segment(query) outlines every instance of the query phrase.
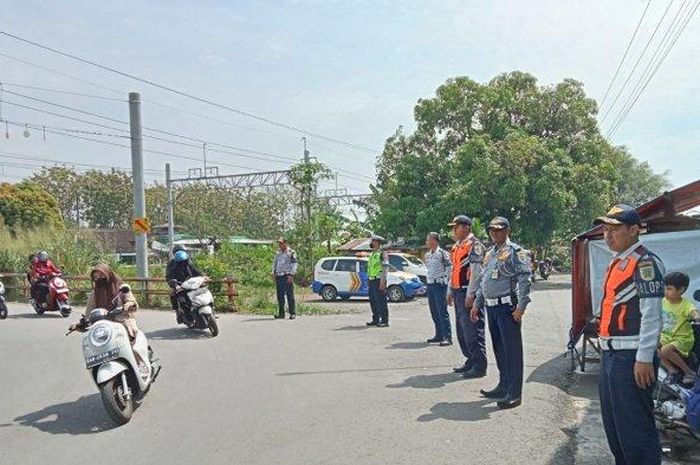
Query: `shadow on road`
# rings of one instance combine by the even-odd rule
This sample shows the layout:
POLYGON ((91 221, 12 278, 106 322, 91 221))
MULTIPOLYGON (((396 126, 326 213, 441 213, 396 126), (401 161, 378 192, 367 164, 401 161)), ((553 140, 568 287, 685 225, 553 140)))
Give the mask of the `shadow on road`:
POLYGON ((181 328, 177 327, 175 328, 170 328, 153 331, 146 333, 147 338, 157 340, 172 340, 195 339, 209 338, 211 337, 209 332, 204 330, 194 330, 183 327, 181 328))
POLYGON ((250 322, 271 321, 277 321, 279 320, 275 319, 273 315, 269 315, 271 316, 264 317, 248 318, 241 321, 245 323, 250 322))
POLYGON ((372 328, 374 327, 363 324, 364 325, 353 325, 334 328, 333 331, 348 331, 361 330, 374 329, 372 328))
POLYGON ((408 342, 400 342, 392 344, 385 349, 403 349, 407 350, 416 349, 421 349, 425 348, 430 347, 430 344, 420 341, 412 341, 408 342))
POLYGON ((60 434, 81 435, 97 433, 112 429, 116 427, 104 410, 100 394, 95 393, 91 395, 82 397, 74 402, 69 402, 53 405, 32 413, 15 418, 14 421, 23 426, 29 426, 50 434, 60 434))
POLYGON ((440 419, 455 421, 469 422, 478 421, 489 419, 491 413, 499 410, 494 400, 485 399, 469 402, 457 402, 453 403, 445 402, 437 403, 430 409, 430 413, 422 415, 416 420, 419 422, 429 422, 440 419), (490 406, 486 405, 494 404, 490 406))
POLYGON ((57 318, 61 319, 65 318, 58 313, 46 313, 41 315, 34 313, 21 313, 13 314, 10 307, 7 319, 46 319, 57 318))
POLYGON ((390 384, 385 387, 389 388, 401 388, 430 389, 436 389, 444 387, 448 384, 462 380, 461 375, 449 372, 451 373, 442 373, 427 375, 417 375, 409 377, 400 383, 396 384, 390 384))
POLYGON ((538 383, 551 385, 567 392, 571 386, 573 377, 570 368, 570 360, 561 355, 558 355, 550 360, 536 367, 526 379, 526 383, 538 383))
POLYGON ((310 371, 302 372, 291 372, 277 373, 276 376, 288 376, 311 375, 322 375, 335 374, 356 373, 375 372, 392 371, 405 371, 414 370, 437 369, 446 369, 452 367, 448 365, 435 365, 431 366, 398 367, 382 368, 367 368, 351 369, 329 370, 310 371))
POLYGON ((572 285, 571 281, 535 281, 532 286, 532 290, 564 290, 571 289, 572 285))

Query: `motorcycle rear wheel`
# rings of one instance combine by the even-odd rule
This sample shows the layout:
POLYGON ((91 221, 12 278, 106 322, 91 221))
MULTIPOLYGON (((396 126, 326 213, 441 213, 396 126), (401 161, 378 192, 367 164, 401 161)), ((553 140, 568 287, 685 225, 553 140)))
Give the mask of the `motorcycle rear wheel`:
POLYGON ((6 305, 4 302, 0 302, 0 319, 6 319, 8 315, 8 310, 6 305))
POLYGON ((103 384, 99 387, 104 406, 108 414, 115 424, 119 426, 129 422, 133 413, 134 407, 134 402, 133 397, 125 398, 123 391, 121 379, 121 374, 103 384))
POLYGON ((45 310, 42 305, 35 302, 32 305, 35 311, 38 315, 43 315, 45 311, 45 310))
POLYGON ((211 333, 212 337, 216 337, 219 333, 218 323, 217 323, 215 315, 212 313, 211 315, 207 315, 206 318, 208 327, 211 333))

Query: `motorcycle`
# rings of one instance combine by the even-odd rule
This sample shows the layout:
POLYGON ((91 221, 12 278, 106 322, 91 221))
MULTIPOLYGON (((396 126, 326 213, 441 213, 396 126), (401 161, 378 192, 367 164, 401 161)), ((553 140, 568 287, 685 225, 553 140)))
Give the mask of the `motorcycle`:
MULTIPOLYGON (((101 308, 92 310, 87 320, 82 319, 75 329, 69 329, 67 335, 77 330, 86 332, 82 341, 83 351, 86 367, 99 390, 106 410, 111 419, 118 425, 129 423, 136 406, 136 402, 141 401, 157 378, 161 368, 154 363, 153 353, 143 332, 137 331, 133 347, 124 324, 114 321, 125 311, 121 306, 110 311, 101 308)), ((130 292, 129 286, 125 285, 119 290, 123 294, 130 292)), ((119 296, 113 302, 118 302, 119 296)))
POLYGON ((542 260, 544 261, 539 261, 538 266, 538 268, 539 274, 542 280, 548 280, 552 270, 552 266, 550 262, 546 260, 542 260))
POLYGON ((55 274, 42 279, 44 285, 48 285, 48 293, 46 297, 46 302, 39 302, 36 298, 31 298, 30 302, 36 313, 40 315, 47 311, 58 311, 64 317, 70 316, 72 309, 69 298, 69 289, 66 282, 60 274, 55 274))
POLYGON ((212 292, 207 288, 208 278, 199 276, 201 277, 193 277, 181 283, 176 280, 170 280, 168 283, 175 293, 178 304, 177 312, 183 322, 191 329, 209 329, 213 338, 219 334, 219 330, 214 311, 214 298, 212 292))
POLYGON ((8 315, 8 311, 7 306, 5 294, 5 288, 4 284, 0 281, 0 319, 6 319, 8 315))
MULTIPOLYGON (((664 368, 660 366, 654 390, 654 414, 664 449, 668 451, 672 459, 682 459, 692 450, 700 447, 700 425, 694 424, 690 419, 689 403, 693 397, 700 396, 700 381, 696 382, 694 388, 685 387, 676 379, 672 379, 664 368)), ((700 323, 694 322, 693 327, 696 342, 688 362, 691 367, 700 375, 700 323)), ((694 292, 694 299, 700 302, 700 289, 694 292)))

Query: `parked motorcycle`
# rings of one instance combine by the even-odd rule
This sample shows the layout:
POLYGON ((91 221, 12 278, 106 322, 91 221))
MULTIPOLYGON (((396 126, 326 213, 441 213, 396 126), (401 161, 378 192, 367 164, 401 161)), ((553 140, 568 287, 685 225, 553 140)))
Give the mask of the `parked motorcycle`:
POLYGON ((214 309, 214 299, 213 295, 207 286, 209 280, 205 277, 193 277, 180 284, 175 280, 170 280, 168 283, 176 294, 178 305, 177 311, 182 321, 188 328, 195 329, 209 329, 213 338, 219 334, 219 330, 214 309))
MULTIPOLYGON (((662 366, 659 370, 657 382, 654 389, 654 413, 657 425, 662 441, 662 445, 669 453, 672 459, 681 459, 692 450, 700 447, 700 425, 693 426, 689 418, 689 401, 695 396, 700 395, 700 381, 696 382, 694 387, 682 386, 678 380, 672 380, 662 366)), ((695 344, 688 361, 689 365, 700 375, 700 323, 693 322, 693 328, 695 339, 695 344)), ((695 300, 700 301, 700 289, 694 292, 695 300)))
POLYGON ((67 284, 60 274, 55 274, 44 279, 45 284, 43 284, 48 286, 48 291, 45 302, 40 302, 34 298, 30 299, 30 303, 34 309, 36 313, 40 315, 47 311, 58 311, 64 317, 68 317, 72 311, 69 298, 69 289, 67 284))
POLYGON ((0 281, 0 319, 6 319, 8 315, 8 311, 7 306, 5 294, 5 288, 4 284, 0 281))
POLYGON ((543 260, 538 262, 538 271, 540 276, 542 280, 548 280, 552 270, 552 266, 550 261, 548 260, 543 260))
MULTIPOLYGON (((99 390, 106 410, 111 419, 119 426, 129 422, 136 406, 136 402, 141 401, 159 374, 161 367, 154 363, 153 353, 143 332, 138 331, 132 346, 125 325, 115 321, 124 311, 121 306, 113 310, 99 309, 92 310, 87 320, 82 318, 76 329, 70 329, 67 335, 75 330, 86 331, 82 343, 86 366, 99 390)), ((124 285, 119 292, 130 293, 129 285, 124 285)))

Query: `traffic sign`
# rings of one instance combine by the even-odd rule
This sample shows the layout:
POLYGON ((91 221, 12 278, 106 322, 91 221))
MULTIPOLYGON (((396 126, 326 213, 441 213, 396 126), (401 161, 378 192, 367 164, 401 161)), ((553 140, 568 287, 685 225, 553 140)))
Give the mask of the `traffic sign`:
POLYGON ((139 218, 135 218, 133 221, 133 229, 136 234, 146 234, 150 233, 151 229, 150 221, 144 217, 139 218))

